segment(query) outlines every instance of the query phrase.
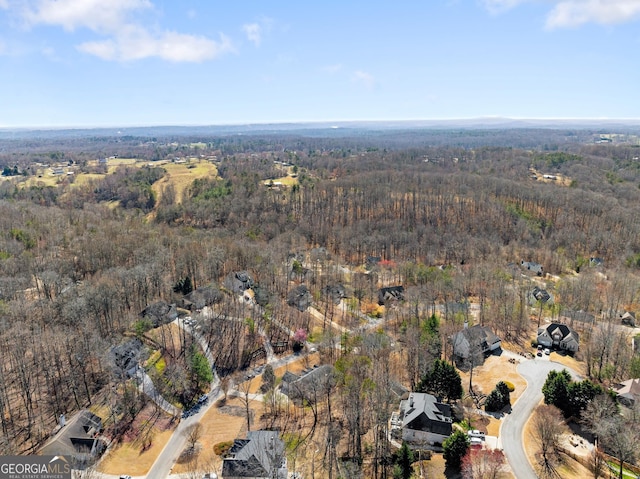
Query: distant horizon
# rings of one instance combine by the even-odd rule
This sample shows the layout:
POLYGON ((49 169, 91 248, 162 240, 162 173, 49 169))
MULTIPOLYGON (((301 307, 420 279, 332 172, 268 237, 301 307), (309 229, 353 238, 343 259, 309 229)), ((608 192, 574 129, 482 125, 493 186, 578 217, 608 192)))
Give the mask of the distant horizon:
POLYGON ((166 128, 247 127, 276 126, 312 126, 326 128, 349 126, 350 125, 379 125, 384 124, 401 126, 405 125, 424 126, 436 126, 440 124, 461 124, 470 123, 477 127, 488 126, 495 126, 495 122, 508 123, 525 123, 529 122, 542 124, 585 123, 585 126, 616 124, 635 126, 640 126, 640 117, 633 118, 583 117, 512 117, 490 116, 470 117, 433 118, 411 119, 358 119, 336 120, 303 120, 229 122, 225 123, 163 123, 135 124, 51 125, 24 125, 8 126, 0 125, 0 130, 9 131, 43 131, 76 130, 127 129, 166 128))

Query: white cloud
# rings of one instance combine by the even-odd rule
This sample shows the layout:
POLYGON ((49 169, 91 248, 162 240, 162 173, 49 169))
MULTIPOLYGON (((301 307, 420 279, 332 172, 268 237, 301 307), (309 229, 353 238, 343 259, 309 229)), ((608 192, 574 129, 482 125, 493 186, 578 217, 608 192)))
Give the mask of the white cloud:
POLYGON ((640 17, 640 0, 565 0, 559 2, 554 8, 548 16, 546 24, 548 28, 574 27, 587 23, 595 23, 607 25, 628 22, 640 17))
POLYGON ((149 0, 38 0, 33 7, 27 8, 24 15, 26 21, 32 25, 42 24, 62 26, 65 30, 72 31, 79 28, 86 28, 98 32, 114 32, 126 22, 132 12, 153 8, 149 0))
POLYGON ((29 26, 46 25, 59 26, 70 32, 80 29, 89 29, 104 38, 77 44, 77 50, 111 61, 132 61, 154 57, 173 62, 200 62, 213 59, 223 54, 234 50, 229 38, 221 34, 218 41, 204 36, 147 27, 138 16, 139 14, 153 12, 154 6, 151 0, 25 0, 27 4, 22 13, 23 18, 29 26))
POLYGON ((271 18, 263 17, 256 22, 244 24, 242 27, 242 30, 245 34, 247 38, 250 42, 254 43, 254 45, 259 46, 264 38, 271 30, 273 26, 274 22, 271 18))
POLYGON ((368 90, 373 90, 375 83, 375 78, 369 73, 362 71, 355 71, 352 76, 352 81, 361 85, 368 90))
POLYGON ((500 13, 524 3, 538 3, 554 5, 546 18, 546 27, 551 28, 573 27, 588 23, 594 23, 606 25, 628 22, 640 18, 640 0, 511 0, 481 0, 483 5, 492 13, 500 13))
POLYGON ((246 35, 248 40, 255 44, 257 46, 261 45, 262 37, 262 28, 260 24, 256 23, 252 23, 250 24, 246 24, 242 26, 242 30, 246 35))
POLYGON ((221 34, 218 42, 202 36, 188 35, 170 31, 165 31, 158 35, 153 35, 145 29, 140 27, 132 27, 113 38, 102 41, 87 42, 77 46, 80 51, 94 55, 105 60, 132 61, 155 57, 172 62, 200 62, 213 59, 223 54, 234 51, 233 46, 229 38, 221 34))

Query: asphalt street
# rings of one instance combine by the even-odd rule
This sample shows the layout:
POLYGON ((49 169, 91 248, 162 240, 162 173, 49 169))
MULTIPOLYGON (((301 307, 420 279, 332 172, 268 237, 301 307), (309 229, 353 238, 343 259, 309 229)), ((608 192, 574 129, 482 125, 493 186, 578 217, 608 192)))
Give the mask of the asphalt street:
POLYGON ((502 448, 516 478, 521 479, 539 479, 528 460, 524 450, 523 437, 524 427, 533 410, 543 399, 542 388, 549 372, 553 370, 559 371, 566 368, 575 378, 575 372, 563 365, 546 359, 536 357, 535 359, 522 362, 518 365, 517 371, 527 382, 527 388, 519 398, 513 407, 512 412, 505 417, 501 426, 500 437, 502 448))

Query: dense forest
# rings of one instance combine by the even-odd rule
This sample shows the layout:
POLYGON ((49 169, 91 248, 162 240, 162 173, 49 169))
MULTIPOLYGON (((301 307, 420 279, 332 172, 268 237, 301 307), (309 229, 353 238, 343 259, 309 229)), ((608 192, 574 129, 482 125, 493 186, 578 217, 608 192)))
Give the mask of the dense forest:
MULTIPOLYGON (((313 339, 325 359, 343 375, 335 401, 345 406, 328 410, 345 426, 344 437, 327 428, 327 443, 338 449, 325 456, 329 472, 337 456, 356 458, 375 455, 376 477, 386 477, 388 448, 375 442, 374 451, 365 451, 360 439, 389 419, 375 413, 389 408, 389 380, 416 387, 443 353, 446 360, 448 338, 469 317, 448 305, 472 302, 480 305, 479 321, 490 326, 504 339, 525 345, 538 314, 556 318, 569 311, 585 311, 597 317, 599 326, 584 334, 579 354, 593 380, 605 384, 640 374, 640 359, 623 333, 614 328, 623 312, 640 310, 640 147, 632 131, 616 136, 601 131, 517 129, 511 130, 435 130, 326 134, 321 131, 224 136, 29 138, 0 140, 0 292, 0 454, 37 451, 59 417, 116 394, 123 410, 131 407, 131 396, 112 354, 115 347, 158 326, 144 321, 143 310, 159 301, 185 308, 185 294, 209 286, 215 315, 203 327, 221 376, 230 376, 265 361, 265 337, 281 354, 297 346, 291 331, 313 332, 313 316, 292 297, 292 290, 304 286, 314 307, 327 319, 313 339), (341 284, 355 313, 341 321, 356 324, 360 314, 382 315, 389 320, 377 335, 370 332, 344 340, 342 349, 334 349, 328 325, 339 317, 330 291, 341 284), (165 162, 184 158, 215 163, 218 175, 194 180, 181 190, 160 181, 168 175, 165 162), (553 308, 529 302, 532 280, 522 279, 520 261, 541 263, 546 274, 538 281, 557 297, 553 308), (246 272, 256 295, 254 308, 239 302, 230 278, 237 272, 246 272), (51 185, 36 179, 43 164, 72 165, 77 171, 51 185), (379 288, 403 284, 405 302, 376 310, 379 288), (143 166, 119 166, 108 173, 98 158, 136 158, 143 166), (392 338, 401 344, 402 368, 389 370, 392 338), (598 258, 605 267, 590 267, 590 258, 598 258)), ((166 367, 176 401, 188 406, 201 389, 192 345, 173 346, 171 338, 149 336, 174 359, 166 367)))

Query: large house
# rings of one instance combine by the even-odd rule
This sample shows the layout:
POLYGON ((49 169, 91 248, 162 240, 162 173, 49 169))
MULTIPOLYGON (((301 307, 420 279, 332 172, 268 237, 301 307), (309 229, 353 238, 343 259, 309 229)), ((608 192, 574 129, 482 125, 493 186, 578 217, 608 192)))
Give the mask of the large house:
POLYGON ((571 328, 564 324, 556 323, 552 323, 544 327, 539 328, 537 338, 538 344, 548 348, 555 348, 571 352, 575 352, 578 351, 579 345, 579 335, 571 328))
POLYGON ((225 479, 257 479, 261 478, 278 479, 287 479, 288 474, 284 442, 280 439, 277 431, 262 431, 248 431, 246 439, 235 439, 234 443, 230 449, 228 455, 223 461, 221 477, 225 479))
POLYGON ((530 271, 534 273, 538 276, 543 276, 544 274, 543 267, 541 264, 534 262, 525 262, 523 259, 520 264, 522 268, 528 271, 530 271))
POLYGON ((409 398, 400 402, 400 410, 397 416, 396 422, 402 429, 402 440, 412 444, 420 445, 424 447, 431 446, 440 446, 445 439, 452 433, 452 416, 450 406, 439 402, 435 396, 425 393, 410 392, 409 398))
POLYGON ((74 468, 82 469, 91 464, 100 456, 106 447, 104 440, 100 436, 103 426, 101 418, 87 410, 82 410, 67 423, 61 414, 60 424, 56 431, 55 435, 38 453, 42 455, 55 455, 67 456, 74 468))
POLYGON ((636 401, 640 401, 640 379, 631 379, 618 384, 615 384, 612 388, 617 395, 619 401, 626 406, 631 407, 635 405, 636 401))
POLYGON ((401 285, 397 286, 387 287, 379 289, 378 294, 378 305, 385 305, 391 302, 396 301, 400 301, 404 300, 404 287, 401 285))
POLYGON ((459 364, 467 363, 474 355, 479 357, 473 357, 474 361, 482 362, 484 358, 484 354, 490 354, 501 347, 501 340, 492 332, 490 328, 479 325, 468 327, 467 321, 463 330, 453 335, 451 340, 453 349, 454 360, 459 364))
POLYGON ((334 367, 330 365, 324 365, 312 368, 304 371, 298 375, 288 371, 283 375, 281 385, 281 392, 293 400, 305 400, 310 403, 314 403, 325 395, 327 388, 331 388, 335 380, 334 367))

